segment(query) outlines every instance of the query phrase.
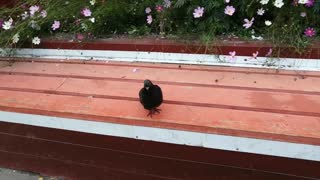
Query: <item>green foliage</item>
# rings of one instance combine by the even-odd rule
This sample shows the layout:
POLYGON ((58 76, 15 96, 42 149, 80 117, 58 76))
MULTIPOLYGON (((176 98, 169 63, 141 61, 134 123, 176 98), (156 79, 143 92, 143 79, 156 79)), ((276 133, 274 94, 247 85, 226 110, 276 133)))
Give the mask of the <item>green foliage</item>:
POLYGON ((162 36, 173 37, 179 36, 184 38, 195 37, 201 41, 207 43, 214 40, 218 37, 233 36, 238 36, 244 39, 251 39, 253 29, 255 32, 254 36, 261 36, 270 41, 276 46, 287 44, 298 49, 304 48, 314 39, 318 39, 318 37, 307 37, 303 34, 307 26, 319 30, 320 26, 320 1, 316 1, 312 7, 307 7, 301 4, 294 5, 291 0, 283 0, 284 4, 281 8, 276 7, 271 0, 265 5, 261 4, 259 0, 244 0, 238 1, 232 0, 228 3, 223 0, 171 0, 171 7, 164 7, 164 0, 96 0, 95 4, 91 4, 89 0, 48 0, 44 1, 36 0, 21 0, 12 8, 0 8, 0 20, 8 21, 11 17, 13 21, 12 29, 6 30, 0 27, 0 46, 5 47, 18 46, 24 43, 30 43, 33 37, 44 37, 53 36, 57 34, 66 33, 74 35, 79 34, 86 36, 89 34, 95 37, 104 37, 116 34, 117 35, 127 34, 131 36, 140 36, 154 34, 161 34, 162 36), (204 7, 204 13, 202 17, 198 18, 193 17, 194 10, 198 7, 204 7), (227 5, 232 6, 237 10, 232 16, 226 15, 224 11, 227 5), (246 29, 243 27, 244 19, 249 19, 254 18, 254 22, 251 28, 246 29), (89 17, 85 17, 80 11, 85 8, 89 8, 93 14, 89 17), (34 16, 30 16, 30 7, 35 5, 39 6, 40 10, 36 12, 34 16), (54 21, 59 21, 62 25, 56 30, 51 29, 54 21), (20 38, 18 44, 12 43, 12 38, 19 33, 20 38), (257 15, 257 10, 262 8, 266 11, 263 15, 257 15), (148 15, 152 15, 152 24, 148 24, 146 20, 148 15), (42 18, 41 14, 42 9, 47 12, 47 16, 42 18), (266 20, 272 21, 272 25, 268 26, 264 25, 266 20), (149 6, 152 11, 148 14, 144 11, 149 6), (158 5, 164 8, 160 11, 155 10, 158 5), (306 13, 306 17, 301 17, 301 13, 306 13), (24 18, 22 17, 29 14, 29 17, 24 18))

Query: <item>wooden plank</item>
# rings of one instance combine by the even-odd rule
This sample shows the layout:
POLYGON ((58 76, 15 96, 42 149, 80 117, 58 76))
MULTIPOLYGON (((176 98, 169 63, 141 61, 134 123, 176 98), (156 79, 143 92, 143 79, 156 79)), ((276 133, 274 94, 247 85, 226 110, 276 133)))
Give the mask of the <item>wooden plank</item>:
POLYGON ((84 97, 61 95, 52 95, 40 93, 32 93, 0 90, 0 110, 20 112, 77 118, 80 119, 91 119, 100 121, 132 125, 167 128, 199 132, 225 134, 237 136, 241 136, 259 138, 320 145, 320 119, 317 117, 313 117, 290 115, 286 115, 261 112, 254 112, 213 108, 166 104, 162 106, 163 112, 152 119, 146 117, 146 111, 141 106, 139 102, 133 101, 84 97))
MULTIPOLYGON (((81 147, 89 147, 93 148, 111 150, 136 154, 154 157, 161 157, 167 159, 175 159, 181 161, 187 161, 226 166, 237 167, 244 169, 253 169, 259 171, 275 172, 283 174, 289 174, 297 176, 320 178, 320 173, 318 170, 320 166, 320 162, 310 161, 269 156, 246 153, 237 152, 188 146, 139 140, 135 139, 123 138, 93 134, 83 133, 74 131, 70 131, 32 126, 19 124, 0 122, 0 137, 2 134, 22 137, 29 141, 32 139, 37 139, 47 141, 53 141, 57 143, 70 144, 81 147)), ((10 143, 10 140, 6 140, 5 143, 10 143)), ((34 153, 36 153, 40 150, 35 149, 34 153)), ((88 150, 87 154, 91 155, 88 150)))
POLYGON ((0 144, 0 151, 13 152, 18 154, 33 155, 37 152, 37 157, 48 157, 60 161, 71 162, 77 164, 82 164, 103 169, 109 169, 120 172, 124 171, 128 173, 149 176, 150 178, 155 177, 161 177, 171 179, 199 179, 208 180, 213 178, 211 177, 222 177, 231 174, 247 177, 267 177, 271 178, 280 177, 289 178, 290 176, 276 174, 252 170, 236 168, 237 167, 228 167, 211 164, 205 164, 197 162, 179 161, 179 160, 156 157, 146 156, 142 154, 135 154, 91 147, 87 147, 42 140, 2 135, 0 137, 0 141, 5 143, 0 144))
POLYGON ((241 89, 246 90, 250 89, 261 90, 266 90, 278 92, 291 92, 298 91, 301 93, 319 94, 320 90, 320 82, 318 77, 308 77, 308 78, 299 76, 295 77, 291 76, 279 75, 247 74, 241 73, 213 72, 184 70, 164 69, 144 68, 140 68, 138 72, 134 73, 132 67, 108 67, 97 65, 89 65, 83 64, 76 65, 72 64, 34 63, 25 63, 16 63, 11 66, 4 67, 0 69, 1 73, 21 74, 26 73, 32 75, 48 76, 67 77, 74 77, 92 79, 113 79, 127 81, 140 81, 147 78, 165 84, 174 84, 185 85, 218 87, 222 88, 241 89))
MULTIPOLYGON (((171 85, 160 85, 165 95, 165 103, 172 104, 178 104, 195 106, 220 108, 229 109, 235 109, 251 111, 272 112, 276 113, 289 114, 320 117, 319 109, 318 108, 320 104, 320 96, 316 95, 285 93, 277 93, 266 91, 255 91, 251 90, 245 91, 234 89, 225 89, 217 88, 171 85)), ((43 77, 39 76, 3 75, 0 78, 0 89, 4 90, 5 89, 30 92, 38 92, 54 94, 59 94, 81 96, 89 96, 103 98, 125 99, 137 101, 139 89, 142 88, 142 83, 117 81, 100 80, 67 78, 43 77)))
MULTIPOLYGON (((22 164, 27 162, 20 162, 28 157, 32 158, 37 162, 45 162, 44 166, 53 170, 45 170, 52 173, 56 171, 52 164, 55 166, 61 164, 68 164, 67 169, 73 171, 72 173, 75 177, 80 169, 73 169, 80 165, 88 168, 87 172, 93 169, 99 169, 103 172, 98 173, 97 176, 107 172, 111 175, 117 173, 125 177, 130 175, 161 179, 202 179, 200 180, 212 179, 212 177, 224 177, 233 178, 235 177, 265 179, 271 178, 292 179, 304 179, 311 176, 301 176, 297 177, 296 175, 280 173, 282 171, 270 172, 261 170, 244 168, 205 163, 194 161, 187 161, 180 159, 174 159, 161 156, 152 156, 141 153, 130 153, 131 147, 125 151, 119 151, 111 149, 99 148, 91 146, 87 146, 56 141, 52 141, 29 136, 21 136, 6 134, 1 134, 0 139, 2 143, 0 146, 0 154, 6 153, 13 158, 19 158, 18 162, 22 164)), ((41 169, 38 164, 33 162, 29 164, 29 168, 41 169)), ((11 163, 6 161, 11 158, 3 158, 0 163, 9 164, 11 163)), ((61 171, 59 175, 69 174, 61 171)), ((147 142, 146 146, 149 146, 147 142)))

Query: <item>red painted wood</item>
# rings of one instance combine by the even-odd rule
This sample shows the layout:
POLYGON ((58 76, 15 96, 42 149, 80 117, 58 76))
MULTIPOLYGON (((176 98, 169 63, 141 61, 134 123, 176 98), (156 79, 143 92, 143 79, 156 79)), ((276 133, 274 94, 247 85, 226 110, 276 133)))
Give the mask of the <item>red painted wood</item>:
POLYGON ((161 107, 164 111, 160 114, 152 118, 146 117, 146 112, 138 101, 132 101, 113 99, 92 98, 75 96, 59 95, 49 95, 41 93, 32 93, 0 90, 0 109, 4 111, 10 111, 35 114, 40 114, 52 116, 67 117, 79 119, 90 120, 121 124, 141 126, 166 128, 207 133, 221 134, 244 137, 249 137, 261 139, 266 139, 320 145, 319 117, 315 117, 289 115, 280 115, 275 113, 257 112, 206 107, 191 106, 187 105, 163 104, 161 107), (301 117, 305 120, 301 122, 301 117))
MULTIPOLYGON (((289 75, 280 75, 272 73, 259 74, 255 73, 232 72, 227 71, 223 72, 211 71, 196 71, 188 69, 179 69, 151 68, 147 67, 139 68, 139 72, 135 73, 132 72, 135 67, 127 66, 116 67, 112 66, 106 66, 87 64, 68 64, 57 61, 54 63, 42 63, 18 62, 10 66, 5 66, 0 69, 0 73, 13 74, 26 74, 38 76, 71 77, 86 79, 95 79, 123 81, 131 81, 140 82, 147 78, 162 84, 173 84, 190 86, 203 86, 229 88, 240 89, 244 87, 247 88, 263 89, 290 90, 297 90, 307 92, 320 92, 320 83, 319 78, 320 72, 310 72, 310 77, 308 71, 300 75, 299 71, 295 76, 293 72, 289 75)), ((261 70, 260 72, 265 72, 265 70, 261 70)))
MULTIPOLYGON (((319 110, 317 106, 320 101, 320 96, 316 95, 283 93, 263 91, 257 92, 253 90, 249 90, 245 91, 237 89, 229 89, 202 87, 170 85, 164 85, 160 86, 164 92, 171 92, 166 95, 165 103, 178 104, 184 104, 207 107, 221 107, 254 111, 275 112, 286 114, 293 114, 309 116, 320 116, 319 110), (194 92, 205 95, 195 99, 194 92)), ((40 92, 52 94, 71 95, 88 97, 88 96, 104 98, 108 98, 112 97, 116 98, 120 98, 137 101, 137 93, 141 88, 141 82, 130 82, 86 79, 66 78, 46 77, 38 76, 4 75, 0 77, 0 89, 23 91, 30 92, 40 92), (131 91, 128 91, 127 87, 131 87, 131 91), (33 83, 33 87, 29 85, 33 83)))
POLYGON ((319 162, 307 161, 242 153, 192 147, 121 138, 82 133, 14 124, 0 122, 0 156, 6 158, 0 158, 0 164, 8 167, 26 170, 31 170, 51 175, 68 177, 78 179, 92 179, 103 176, 108 176, 108 179, 130 179, 130 176, 142 179, 159 179, 163 178, 192 179, 210 179, 214 178, 221 179, 269 179, 273 178, 288 179, 303 179, 302 177, 298 178, 291 175, 317 178, 320 177, 319 170, 319 162), (64 169, 58 166, 69 167, 64 169), (274 171, 272 173, 262 171, 274 171), (91 177, 87 175, 95 174, 91 177))
MULTIPOLYGON (((0 93, 0 110, 90 120, 142 126, 166 128, 220 134, 320 145, 319 120, 316 107, 319 102, 319 72, 305 72, 302 77, 291 72, 269 73, 264 70, 251 70, 247 73, 242 69, 216 69, 195 67, 183 69, 167 65, 157 68, 162 65, 120 64, 115 63, 110 65, 69 63, 51 61, 46 63, 17 62, 10 66, 5 62, 1 62, 0 93), (152 119, 146 117, 146 112, 138 102, 137 93, 144 78, 150 78, 161 85, 165 91, 165 102, 161 107, 164 111, 152 119), (131 72, 135 65, 140 65, 138 73, 131 72), (196 98, 197 94, 209 94, 204 98, 196 98), (132 91, 123 91, 126 85, 132 87, 132 91), (254 101, 247 101, 252 96, 254 101)), ((209 179, 215 177, 222 179, 231 174, 231 179, 245 178, 249 179, 294 178, 290 175, 319 178, 319 162, 308 161, 210 149, 200 148, 104 136, 6 123, 0 123, 0 147, 0 151, 11 158, 0 161, 4 166, 25 168, 29 165, 31 170, 59 175, 76 178, 79 174, 68 174, 67 170, 53 168, 59 165, 74 167, 74 171, 81 171, 86 167, 92 168, 92 173, 104 169, 100 174, 109 174, 113 180, 118 178, 112 175, 120 172, 125 174, 117 179, 125 179, 135 172, 134 178, 147 179, 150 175, 163 178, 178 178, 209 179), (49 170, 45 170, 37 164, 29 163, 40 159, 49 170), (15 164, 10 161, 19 162, 15 164)))
POLYGON ((246 74, 242 72, 214 71, 199 71, 192 69, 156 68, 143 67, 136 73, 132 72, 132 66, 116 66, 111 65, 75 64, 62 63, 58 62, 54 63, 41 63, 17 62, 10 66, 3 66, 0 70, 3 74, 14 74, 14 76, 6 75, 0 78, 1 85, 0 104, 2 110, 84 119, 133 125, 169 128, 183 130, 276 140, 320 145, 319 114, 318 110, 320 87, 318 73, 312 72, 312 77, 308 77, 309 73, 304 73, 305 77, 295 81, 293 74, 257 74, 258 70, 251 74, 246 74), (142 86, 142 82, 146 77, 156 81, 163 89, 165 93, 165 101, 161 108, 165 109, 161 114, 151 119, 146 117, 146 112, 138 101, 138 91, 142 86), (206 96, 198 97, 199 93, 206 96), (123 90, 131 87, 127 92, 123 90), (213 79, 219 79, 218 83, 213 79))
MULTIPOLYGON (((230 40, 213 42, 212 45, 207 46, 202 44, 198 42, 188 42, 190 43, 176 41, 172 40, 150 39, 113 39, 92 41, 77 43, 79 42, 70 42, 67 40, 51 40, 47 39, 42 41, 41 45, 35 48, 56 49, 67 49, 90 50, 109 50, 132 51, 162 52, 175 53, 207 54, 219 54, 228 55, 230 51, 237 51, 237 55, 246 56, 250 56, 258 50, 261 57, 268 53, 269 49, 273 46, 269 43, 265 42, 230 40)), ((308 48, 307 47, 305 52, 300 54, 295 52, 291 47, 283 46, 273 50, 281 57, 294 58, 299 58, 320 59, 320 43, 315 43, 308 48)), ((29 45, 25 45, 24 47, 29 47, 29 45)))

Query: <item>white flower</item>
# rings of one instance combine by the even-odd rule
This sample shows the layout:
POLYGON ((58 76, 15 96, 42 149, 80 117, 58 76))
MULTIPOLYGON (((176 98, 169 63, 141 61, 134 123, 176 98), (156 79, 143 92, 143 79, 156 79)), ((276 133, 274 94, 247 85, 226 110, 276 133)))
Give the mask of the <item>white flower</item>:
POLYGON ((268 4, 269 0, 262 0, 259 2, 263 5, 264 5, 268 4))
POLYGON ((47 17, 47 11, 46 10, 42 10, 41 13, 40 13, 43 18, 47 17))
POLYGON ((226 3, 229 3, 231 1, 229 0, 225 0, 226 3))
POLYGON ((251 36, 253 40, 263 40, 263 37, 261 36, 255 36, 253 35, 251 36))
POLYGON ((94 4, 95 6, 96 0, 91 0, 90 3, 93 7, 94 4))
POLYGON ((267 20, 266 19, 265 24, 266 26, 270 26, 272 23, 271 21, 267 20))
POLYGON ((39 37, 35 37, 32 39, 32 43, 36 45, 39 45, 41 41, 39 37))
POLYGON ((284 4, 283 0, 277 0, 274 2, 274 6, 278 8, 281 8, 284 4))
POLYGON ((22 15, 21 13, 22 20, 24 20, 28 18, 29 16, 28 12, 25 11, 22 15))
POLYGON ((93 23, 95 23, 95 18, 94 17, 92 18, 88 19, 93 23))
POLYGON ((150 14, 152 10, 150 9, 152 8, 148 7, 145 9, 145 13, 148 14, 150 14))
POLYGON ((16 34, 12 37, 12 41, 15 45, 19 40, 20 36, 18 32, 17 34, 16 34))
POLYGON ((8 30, 12 28, 13 19, 11 17, 9 20, 4 22, 2 26, 3 29, 8 30))
POLYGON ((298 3, 300 4, 304 4, 308 3, 308 0, 299 0, 298 3))
POLYGON ((259 8, 261 9, 258 9, 257 14, 261 16, 265 13, 265 10, 263 8, 259 8))

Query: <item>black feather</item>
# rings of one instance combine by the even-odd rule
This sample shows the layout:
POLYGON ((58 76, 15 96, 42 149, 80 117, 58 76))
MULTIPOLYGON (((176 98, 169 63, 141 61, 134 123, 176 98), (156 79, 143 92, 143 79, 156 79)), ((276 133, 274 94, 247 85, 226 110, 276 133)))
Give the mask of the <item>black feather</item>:
MULTIPOLYGON (((144 83, 144 87, 140 90, 139 95, 140 101, 142 105, 143 105, 145 109, 152 111, 156 111, 158 112, 156 108, 160 106, 162 104, 163 100, 163 96, 161 88, 157 85, 155 85, 149 80, 145 80, 144 83)), ((151 114, 151 116, 153 112, 152 112, 151 114)))

